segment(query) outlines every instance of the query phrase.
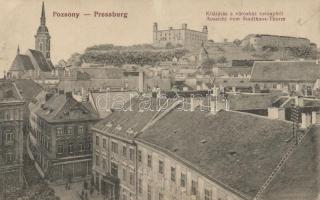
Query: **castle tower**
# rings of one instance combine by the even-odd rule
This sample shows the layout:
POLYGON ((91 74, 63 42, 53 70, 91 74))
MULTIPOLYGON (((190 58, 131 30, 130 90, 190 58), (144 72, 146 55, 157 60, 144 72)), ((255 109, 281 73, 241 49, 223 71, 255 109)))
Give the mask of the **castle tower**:
POLYGON ((44 3, 42 3, 42 9, 40 21, 40 25, 35 36, 35 49, 43 53, 44 57, 48 60, 50 60, 50 37, 48 29, 46 26, 46 21, 45 12, 44 3))

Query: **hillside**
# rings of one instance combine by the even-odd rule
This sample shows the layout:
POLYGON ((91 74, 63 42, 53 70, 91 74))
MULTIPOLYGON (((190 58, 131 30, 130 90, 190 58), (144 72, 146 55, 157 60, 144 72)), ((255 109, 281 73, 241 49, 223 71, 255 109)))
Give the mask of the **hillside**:
POLYGON ((127 46, 117 46, 110 44, 105 44, 101 45, 97 45, 86 48, 83 54, 76 53, 71 56, 67 61, 75 66, 80 66, 83 61, 90 63, 93 63, 111 65, 120 66, 124 64, 150 65, 154 65, 162 61, 172 60, 174 57, 179 58, 185 55, 189 51, 179 46, 174 46, 168 45, 164 48, 158 48, 151 46, 153 45, 146 44, 127 46))

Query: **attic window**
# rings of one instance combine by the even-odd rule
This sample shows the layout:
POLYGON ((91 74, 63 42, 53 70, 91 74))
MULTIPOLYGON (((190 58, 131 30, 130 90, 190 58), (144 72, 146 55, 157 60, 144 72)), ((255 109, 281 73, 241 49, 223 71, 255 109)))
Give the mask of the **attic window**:
POLYGON ((207 143, 207 141, 208 140, 204 139, 199 142, 203 144, 207 143))
POLYGON ((5 98, 8 98, 13 97, 13 91, 11 90, 9 90, 5 92, 5 98))
POLYGON ((112 123, 110 122, 108 122, 104 125, 109 128, 112 127, 112 123))
POLYGON ((133 134, 134 130, 131 128, 130 127, 127 131, 128 134, 133 134))
POLYGON ((235 151, 229 151, 228 154, 232 156, 234 156, 238 153, 235 151))
POLYGON ((122 128, 119 124, 116 126, 116 130, 120 131, 122 128))

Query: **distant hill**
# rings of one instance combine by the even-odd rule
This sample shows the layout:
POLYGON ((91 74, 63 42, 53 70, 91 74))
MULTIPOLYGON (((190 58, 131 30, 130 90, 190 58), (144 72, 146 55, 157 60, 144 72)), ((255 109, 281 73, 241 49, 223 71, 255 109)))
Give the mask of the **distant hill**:
POLYGON ((154 65, 161 61, 171 60, 175 57, 180 58, 185 55, 189 51, 179 46, 174 46, 168 45, 164 48, 154 47, 150 44, 146 44, 127 46, 117 46, 110 44, 104 44, 100 45, 97 45, 86 48, 83 54, 76 53, 71 56, 67 61, 75 66, 80 66, 83 61, 91 63, 111 65, 120 66, 124 64, 150 65, 154 65))

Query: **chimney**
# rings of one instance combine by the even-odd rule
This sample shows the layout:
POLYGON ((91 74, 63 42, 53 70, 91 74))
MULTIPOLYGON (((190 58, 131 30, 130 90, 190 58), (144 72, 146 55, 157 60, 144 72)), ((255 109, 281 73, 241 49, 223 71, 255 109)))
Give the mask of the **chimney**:
POLYGON ((174 27, 169 27, 169 30, 172 30, 173 28, 174 27))
POLYGON ((190 111, 194 111, 196 107, 203 105, 202 104, 202 100, 198 98, 192 97, 190 99, 190 111))
POLYGON ((53 95, 53 93, 46 93, 45 98, 46 103, 53 95))
POLYGON ((138 85, 138 89, 141 94, 144 90, 144 74, 143 70, 140 70, 139 72, 138 85))
POLYGON ((210 102, 210 110, 212 114, 216 114, 216 101, 211 99, 210 102))
POLYGON ((204 26, 203 27, 202 33, 203 32, 204 33, 208 33, 208 29, 206 25, 204 26))
POLYGON ((301 118, 302 119, 301 128, 305 128, 309 127, 312 123, 312 115, 311 117, 310 113, 302 113, 301 118))
POLYGON ((295 106, 303 107, 304 105, 304 101, 302 96, 295 96, 295 106))
POLYGON ((273 119, 285 120, 285 110, 284 108, 270 107, 268 109, 268 118, 273 119))
POLYGON ((153 30, 154 32, 158 31, 158 24, 155 22, 153 25, 153 30))
POLYGON ((185 23, 182 24, 182 29, 187 29, 187 24, 185 23))
POLYGON ((65 93, 66 97, 67 98, 72 98, 72 92, 67 92, 65 93))

